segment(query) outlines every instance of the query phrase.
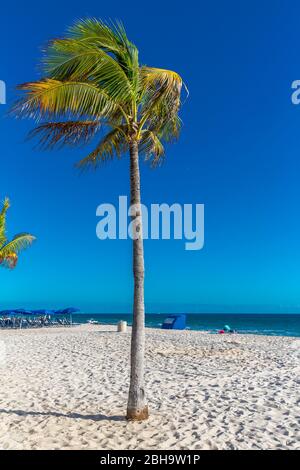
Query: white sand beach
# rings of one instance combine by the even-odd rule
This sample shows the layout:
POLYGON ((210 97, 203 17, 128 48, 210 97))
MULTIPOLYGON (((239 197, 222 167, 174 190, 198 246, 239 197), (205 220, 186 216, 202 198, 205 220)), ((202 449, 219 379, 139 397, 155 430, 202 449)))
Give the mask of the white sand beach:
POLYGON ((146 329, 147 343, 146 384, 151 416, 148 421, 139 423, 127 422, 124 418, 129 380, 129 362, 130 332, 117 334, 115 326, 84 325, 70 328, 0 331, 0 449, 239 449, 300 449, 299 404, 300 400, 299 383, 300 340, 296 338, 246 335, 215 335, 192 331, 167 331, 146 329))

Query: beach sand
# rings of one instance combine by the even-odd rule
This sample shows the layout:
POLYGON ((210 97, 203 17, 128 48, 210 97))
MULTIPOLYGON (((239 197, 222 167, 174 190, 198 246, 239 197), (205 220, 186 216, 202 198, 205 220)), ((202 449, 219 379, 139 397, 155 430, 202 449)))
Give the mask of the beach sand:
POLYGON ((300 449, 299 404, 300 400, 299 385, 300 338, 246 335, 215 335, 193 331, 168 331, 147 329, 146 386, 151 415, 149 421, 138 423, 127 422, 124 418, 129 382, 130 331, 117 334, 115 326, 82 325, 75 327, 32 330, 0 331, 0 449, 255 449, 300 449))

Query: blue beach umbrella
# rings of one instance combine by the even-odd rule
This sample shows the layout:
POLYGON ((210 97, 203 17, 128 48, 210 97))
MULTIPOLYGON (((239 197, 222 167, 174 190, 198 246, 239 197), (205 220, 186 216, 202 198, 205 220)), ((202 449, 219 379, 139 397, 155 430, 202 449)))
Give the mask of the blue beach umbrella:
POLYGON ((0 311, 0 315, 4 315, 4 316, 13 314, 15 312, 12 310, 2 310, 4 311, 0 311))
POLYGON ((55 311, 54 310, 44 309, 39 309, 31 311, 35 314, 46 315, 51 315, 55 313, 55 311))
POLYGON ((70 308, 60 309, 55 311, 55 314, 62 315, 69 315, 70 319, 70 323, 72 324, 72 314, 81 311, 77 308, 73 307, 68 307, 70 308))
POLYGON ((60 309, 55 311, 56 314, 64 314, 69 315, 80 311, 80 309, 72 307, 68 307, 70 308, 60 309))
POLYGON ((32 311, 30 310, 25 309, 21 308, 20 309, 16 309, 12 312, 19 314, 30 315, 32 314, 32 311))

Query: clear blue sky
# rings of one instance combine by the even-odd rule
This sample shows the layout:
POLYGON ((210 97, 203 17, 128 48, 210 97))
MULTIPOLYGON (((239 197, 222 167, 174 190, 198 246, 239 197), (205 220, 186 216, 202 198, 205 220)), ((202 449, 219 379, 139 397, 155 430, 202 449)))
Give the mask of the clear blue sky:
MULTIPOLYGON (((1 48, 0 79, 7 82, 9 103, 13 100, 15 84, 39 78, 37 66, 43 45, 50 39, 59 36, 78 18, 89 16, 122 20, 132 41, 139 46, 141 63, 176 70, 182 75, 190 90, 190 96, 181 114, 184 124, 180 141, 168 149, 166 164, 155 171, 142 164, 143 201, 147 204, 154 202, 205 203, 205 248, 200 251, 185 251, 181 241, 146 241, 145 246, 146 274, 146 306, 148 311, 300 311, 300 305, 300 106, 291 105, 291 82, 300 78, 299 44, 300 40, 300 4, 292 1, 250 1, 180 2, 165 0, 148 2, 53 0, 48 4, 31 0, 19 1, 2 4, 0 38, 1 48)), ((72 165, 85 154, 84 149, 42 153, 34 150, 32 142, 24 142, 26 134, 34 123, 6 118, 7 106, 0 106, 0 197, 10 196, 12 203, 8 219, 9 234, 27 230, 39 238, 32 248, 21 255, 19 264, 15 271, 0 270, 0 307, 62 306, 75 305, 86 311, 130 311, 132 292, 130 241, 99 241, 95 234, 97 205, 103 202, 116 202, 119 194, 128 194, 128 158, 108 164, 96 173, 79 175, 72 165)))

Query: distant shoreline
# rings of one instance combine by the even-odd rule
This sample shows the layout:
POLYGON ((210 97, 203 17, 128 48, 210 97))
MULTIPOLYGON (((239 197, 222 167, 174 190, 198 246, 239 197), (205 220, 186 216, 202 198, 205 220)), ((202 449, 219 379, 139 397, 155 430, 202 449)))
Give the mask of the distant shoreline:
MULTIPOLYGON (((187 314, 187 328, 191 330, 215 332, 222 329, 225 324, 229 324, 233 330, 241 334, 251 334, 271 336, 281 336, 300 337, 300 314, 270 314, 266 315, 254 314, 187 314)), ((129 314, 120 313, 116 314, 79 314, 73 315, 73 322, 85 323, 90 319, 98 320, 100 324, 116 324, 119 320, 124 320, 131 324, 132 316, 129 314)), ((146 327, 160 328, 164 320, 169 314, 146 314, 146 327)))
MULTIPOLYGON (((299 336, 291 335, 269 334, 245 332, 226 333, 223 335, 219 335, 217 330, 209 330, 193 329, 187 328, 183 330, 165 330, 160 327, 146 326, 146 330, 151 331, 174 334, 184 334, 188 333, 197 334, 204 334, 208 336, 220 336, 226 338, 226 340, 235 339, 239 337, 246 337, 273 338, 285 338, 295 340, 300 342, 299 336)), ((104 323, 99 322, 98 324, 80 323, 73 322, 72 325, 68 326, 59 325, 47 327, 23 328, 24 329, 14 328, 0 328, 0 339, 1 337, 1 332, 8 332, 17 333, 29 332, 31 333, 44 331, 45 333, 50 332, 72 331, 73 328, 78 329, 85 330, 86 327, 92 331, 93 329, 97 330, 98 327, 111 328, 113 332, 117 332, 117 327, 116 323, 104 323)), ((128 331, 131 331, 131 325, 128 325, 128 331)))
MULTIPOLYGON (((225 325, 229 325, 232 330, 243 335, 248 334, 255 335, 296 337, 300 337, 300 314, 208 314, 199 313, 201 314, 186 314, 186 326, 188 330, 209 332, 213 334, 223 329, 225 325)), ((115 325, 121 320, 126 320, 129 326, 132 322, 132 315, 127 313, 101 314, 76 313, 72 315, 73 324, 86 324, 89 320, 93 320, 103 325, 115 325)), ((164 314, 153 314, 147 313, 145 321, 147 328, 151 328, 160 329, 165 319, 174 313, 164 314)), ((24 327, 30 326, 31 320, 35 318, 31 315, 25 316, 29 322, 23 322, 24 327)), ((53 316, 54 323, 58 323, 59 316, 53 316)), ((5 326, 5 322, 0 320, 0 330, 6 328, 1 328, 1 326, 5 326)), ((70 317, 68 314, 64 320, 70 321, 70 317)), ((43 327, 49 327, 44 325, 43 327)))

